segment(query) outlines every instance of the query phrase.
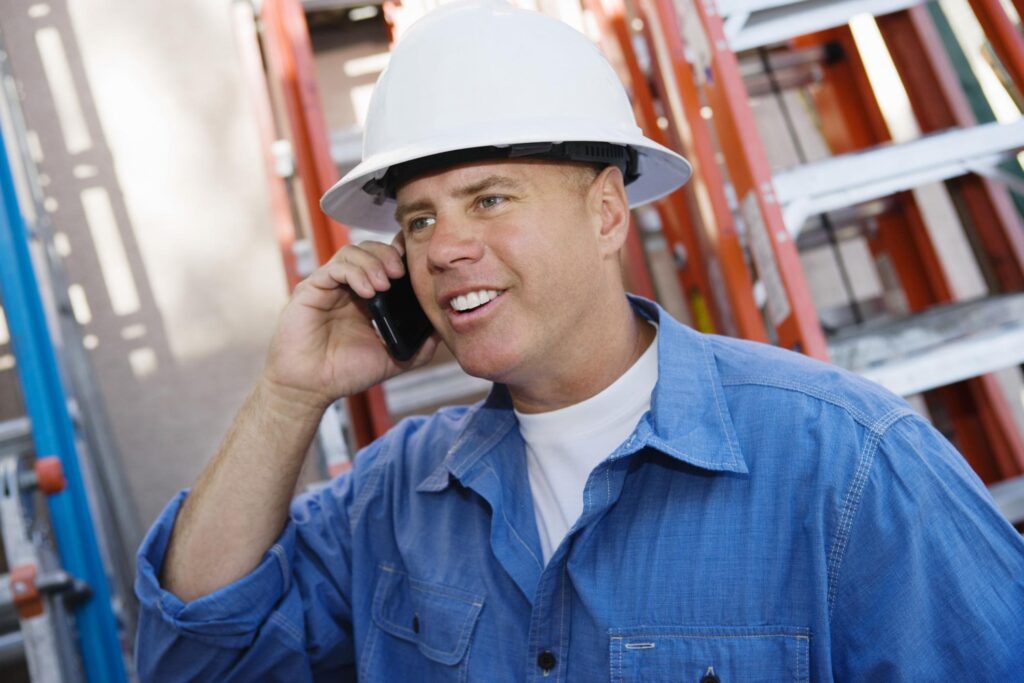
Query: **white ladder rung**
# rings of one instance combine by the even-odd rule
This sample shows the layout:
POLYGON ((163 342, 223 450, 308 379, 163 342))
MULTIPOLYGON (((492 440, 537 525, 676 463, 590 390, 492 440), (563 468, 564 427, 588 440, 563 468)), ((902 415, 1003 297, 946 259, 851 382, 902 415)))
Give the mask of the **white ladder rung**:
POLYGON ((717 5, 719 13, 725 21, 726 36, 732 50, 736 52, 782 42, 799 36, 845 25, 855 16, 865 14, 879 16, 908 8, 920 4, 922 0, 718 0, 717 5))
POLYGON ((331 158, 337 167, 347 170, 359 164, 362 160, 363 129, 355 126, 344 129, 336 129, 329 132, 331 158))
POLYGON ((353 9, 371 5, 382 5, 381 0, 301 0, 302 6, 305 12, 309 12, 348 9, 353 9))
POLYGON ((470 396, 488 391, 492 382, 467 375, 455 361, 426 367, 403 374, 388 380, 383 384, 386 402, 389 410, 392 414, 402 414, 424 408, 466 399, 470 396))
POLYGON ((5 451, 9 449, 17 450, 23 444, 30 443, 31 433, 31 425, 30 420, 26 417, 19 417, 0 422, 0 451, 5 451))
POLYGON ((902 320, 867 326, 842 333, 829 340, 829 351, 835 363, 880 384, 898 395, 907 396, 1024 363, 1024 294, 1014 294, 937 307, 902 320))
POLYGON ((999 509, 1008 520, 1014 524, 1024 523, 1024 476, 1019 476, 1014 478, 993 484, 989 487, 989 491, 999 509))
POLYGON ((1008 123, 992 123, 966 128, 953 129, 925 136, 907 143, 889 144, 829 158, 774 174, 773 181, 776 198, 782 206, 788 231, 796 238, 810 216, 880 198, 932 182, 938 182, 963 175, 997 163, 1024 146, 1024 118, 1008 123))
POLYGON ((24 638, 20 630, 16 630, 11 632, 0 635, 0 666, 9 666, 24 661, 25 657, 24 638))

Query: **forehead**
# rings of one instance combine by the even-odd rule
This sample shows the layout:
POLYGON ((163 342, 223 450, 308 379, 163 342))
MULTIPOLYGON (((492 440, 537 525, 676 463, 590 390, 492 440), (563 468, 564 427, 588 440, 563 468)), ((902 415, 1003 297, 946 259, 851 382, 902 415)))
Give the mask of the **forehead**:
POLYGON ((521 191, 533 191, 560 190, 560 185, 549 182, 564 172, 568 165, 550 161, 522 159, 479 162, 474 162, 430 172, 399 187, 396 193, 396 198, 400 211, 405 204, 427 200, 435 200, 467 193, 475 189, 515 189, 521 191))

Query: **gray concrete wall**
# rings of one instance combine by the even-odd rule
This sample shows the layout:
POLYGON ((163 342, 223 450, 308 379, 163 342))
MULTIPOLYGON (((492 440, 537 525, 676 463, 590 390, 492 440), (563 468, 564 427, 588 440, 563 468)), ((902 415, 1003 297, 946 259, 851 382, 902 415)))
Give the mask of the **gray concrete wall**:
POLYGON ((120 451, 142 529, 146 527, 176 490, 190 483, 214 451, 258 370, 278 310, 286 300, 285 280, 271 230, 259 142, 237 63, 229 0, 183 0, 177 3, 82 0, 73 3, 8 0, 0 10, 0 25, 16 75, 58 239, 65 249, 67 273, 88 306, 78 310, 120 451))

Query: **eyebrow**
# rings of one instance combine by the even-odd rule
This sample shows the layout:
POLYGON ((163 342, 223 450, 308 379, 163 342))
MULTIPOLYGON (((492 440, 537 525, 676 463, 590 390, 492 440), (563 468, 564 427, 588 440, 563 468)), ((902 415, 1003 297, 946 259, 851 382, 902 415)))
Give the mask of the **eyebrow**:
MULTIPOLYGON (((505 189, 520 191, 524 189, 524 184, 508 176, 494 174, 471 184, 457 189, 450 194, 456 198, 464 198, 468 196, 472 196, 491 189, 505 189)), ((433 201, 422 199, 404 205, 400 204, 396 209, 394 216, 397 223, 401 224, 404 217, 413 212, 434 208, 433 201)))
POLYGON ((411 213, 432 208, 433 208, 433 203, 428 200, 418 200, 411 203, 403 205, 400 204, 396 209, 394 216, 396 222, 401 224, 405 216, 411 213))
POLYGON ((502 188, 516 190, 522 190, 524 186, 520 182, 508 176, 498 175, 490 175, 475 183, 456 190, 452 195, 461 198, 477 194, 493 188, 502 188))

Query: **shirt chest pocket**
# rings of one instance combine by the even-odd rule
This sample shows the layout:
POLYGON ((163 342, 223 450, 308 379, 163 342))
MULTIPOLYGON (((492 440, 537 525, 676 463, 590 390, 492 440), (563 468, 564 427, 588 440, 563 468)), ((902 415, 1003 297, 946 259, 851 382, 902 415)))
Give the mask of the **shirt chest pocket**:
POLYGON ((808 682, 809 630, 804 628, 768 627, 642 627, 610 630, 610 666, 612 683, 657 682, 702 683, 778 683, 783 681, 808 682))
POLYGON ((360 669, 375 680, 464 680, 468 647, 483 604, 483 597, 452 587, 418 580, 388 565, 380 565, 372 606, 373 623, 381 631, 371 634, 365 647, 360 669))

